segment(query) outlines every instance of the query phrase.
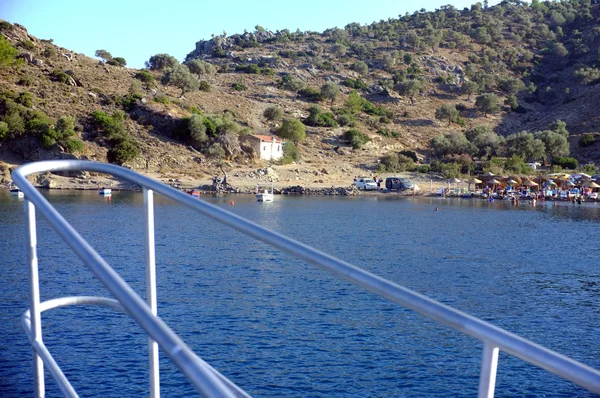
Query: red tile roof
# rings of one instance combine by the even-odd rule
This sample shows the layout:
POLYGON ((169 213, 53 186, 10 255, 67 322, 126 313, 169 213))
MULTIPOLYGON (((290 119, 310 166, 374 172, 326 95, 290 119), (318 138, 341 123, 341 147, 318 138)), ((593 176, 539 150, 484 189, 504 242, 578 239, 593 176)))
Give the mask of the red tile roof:
POLYGON ((277 138, 273 136, 261 135, 252 135, 252 137, 254 137, 266 142, 272 142, 276 143, 278 142, 282 142, 282 140, 278 139, 277 138))

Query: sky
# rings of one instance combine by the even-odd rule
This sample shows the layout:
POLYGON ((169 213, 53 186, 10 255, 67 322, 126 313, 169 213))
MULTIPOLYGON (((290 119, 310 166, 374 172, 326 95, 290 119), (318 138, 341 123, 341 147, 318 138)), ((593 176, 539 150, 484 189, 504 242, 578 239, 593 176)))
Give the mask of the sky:
MULTIPOLYGON (((432 12, 441 6, 451 4, 458 9, 471 6, 476 0, 423 0, 419 2, 392 0, 301 0, 296 2, 278 0, 209 0, 101 0, 0 0, 0 19, 25 26, 30 34, 40 39, 53 39, 56 45, 93 57, 96 50, 104 49, 114 57, 124 57, 128 67, 142 68, 150 56, 160 53, 167 53, 182 61, 188 53, 194 50, 196 41, 211 39, 211 34, 221 34, 225 31, 228 35, 250 31, 257 25, 273 31, 284 29, 321 32, 329 28, 337 27, 341 28, 354 21, 362 25, 410 13, 422 8, 432 12)), ((500 1, 489 1, 490 6, 500 1)))

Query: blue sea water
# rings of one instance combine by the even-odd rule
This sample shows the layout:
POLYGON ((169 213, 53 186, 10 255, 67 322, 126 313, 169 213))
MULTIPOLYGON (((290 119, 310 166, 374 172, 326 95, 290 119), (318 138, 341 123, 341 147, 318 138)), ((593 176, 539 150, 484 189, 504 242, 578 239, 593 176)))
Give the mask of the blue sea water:
MULTIPOLYGON (((165 199, 156 198, 156 231, 159 314, 200 356, 253 396, 320 397, 389 397, 476 397, 482 344, 362 290, 165 199)), ((314 197, 277 197, 274 203, 257 203, 252 196, 202 197, 214 204, 471 314, 600 369, 600 282, 598 236, 600 229, 600 204, 517 206, 501 201, 491 203, 476 200, 400 199, 395 194, 352 198, 314 197)), ((71 307, 43 313, 44 340, 81 396, 130 397, 148 396, 146 337, 132 320, 107 308, 71 307)), ((32 396, 31 351, 18 319, 28 305, 27 271, 24 246, 23 202, 0 190, 0 397, 32 396)), ((43 193, 140 295, 145 296, 142 194, 116 191, 110 202, 95 193, 50 191, 43 193)), ((109 295, 103 287, 50 229, 43 219, 38 220, 41 299, 72 295, 109 295)), ((589 397, 589 393, 558 377, 500 353, 496 397, 589 397)), ((191 396, 196 392, 179 371, 161 353, 161 385, 163 396, 191 396)), ((47 397, 61 396, 51 377, 46 377, 47 397)))

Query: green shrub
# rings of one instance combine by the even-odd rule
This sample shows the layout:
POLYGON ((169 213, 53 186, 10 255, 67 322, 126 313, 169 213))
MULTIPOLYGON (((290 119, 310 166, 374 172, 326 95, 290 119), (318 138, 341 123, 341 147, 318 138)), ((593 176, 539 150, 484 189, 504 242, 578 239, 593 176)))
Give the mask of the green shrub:
POLYGON ((283 116, 283 113, 280 107, 274 106, 265 109, 263 113, 263 115, 266 119, 271 121, 278 120, 283 116))
POLYGON ((281 80, 279 83, 278 88, 283 89, 291 91, 296 92, 300 90, 306 86, 306 85, 302 80, 295 78, 289 74, 285 74, 287 75, 282 76, 281 80))
POLYGON ((277 132, 277 135, 283 138, 291 140, 295 142, 300 142, 305 140, 306 136, 305 126, 300 120, 296 119, 285 119, 277 132))
POLYGON ((554 165, 562 167, 564 169, 570 169, 572 170, 577 169, 578 165, 578 161, 574 158, 570 157, 562 157, 558 156, 554 158, 553 157, 552 164, 554 165))
POLYGON ((306 87, 299 90, 298 93, 300 96, 309 101, 313 101, 314 102, 318 101, 322 99, 320 91, 309 87, 306 87))
POLYGON ((420 173, 428 173, 432 170, 431 169, 430 165, 420 165, 417 170, 420 173))
POLYGON ((69 139, 65 141, 65 146, 64 144, 65 150, 69 153, 73 153, 82 151, 84 146, 82 141, 78 139, 69 139))
POLYGON ((9 128, 8 124, 3 121, 0 121, 0 141, 8 137, 9 132, 9 128))
POLYGON ((376 133, 387 138, 396 138, 400 137, 400 133, 397 132, 392 130, 384 129, 378 129, 376 133))
POLYGON ((24 76, 17 81, 17 84, 23 86, 29 86, 33 85, 33 80, 28 76, 24 76))
POLYGON ((188 140, 193 147, 199 148, 209 139, 206 133, 207 129, 204 123, 204 117, 200 115, 194 114, 189 118, 188 125, 188 140))
POLYGON ((203 81, 200 81, 199 88, 200 91, 208 92, 211 90, 211 86, 209 82, 205 80, 201 80, 203 81))
POLYGON ((414 151, 407 150, 403 150, 399 152, 399 154, 407 157, 408 158, 409 158, 415 162, 419 162, 418 161, 417 153, 414 151))
POLYGON ((263 67, 261 71, 261 74, 267 76, 273 76, 275 75, 275 71, 272 69, 267 67, 263 67))
POLYGON ((22 47, 30 51, 31 51, 35 50, 36 46, 35 45, 32 41, 28 40, 26 40, 21 43, 22 47))
POLYGON ((595 143, 595 138, 593 134, 591 133, 587 133, 582 136, 581 137, 579 141, 579 145, 583 147, 587 147, 595 143))
POLYGON ((154 77, 150 72, 146 71, 141 71, 137 73, 136 73, 134 77, 139 80, 145 83, 150 83, 154 82, 154 77))
POLYGON ((320 107, 316 106, 312 106, 309 110, 309 116, 305 121, 307 125, 318 127, 337 127, 338 125, 334 118, 334 115, 331 113, 323 113, 320 107))
POLYGON ((279 162, 281 164, 290 164, 294 162, 298 162, 301 158, 301 154, 297 147, 291 142, 286 142, 283 148, 283 155, 279 162))
POLYGON ((355 120, 352 114, 341 114, 336 117, 336 119, 337 123, 341 126, 348 126, 353 127, 355 124, 355 120))
POLYGON ((342 139, 346 141, 347 143, 351 144, 354 149, 358 149, 371 140, 368 136, 360 131, 355 129, 352 129, 347 131, 343 134, 342 139))
POLYGON ((139 155, 139 149, 136 143, 131 139, 125 139, 118 142, 111 148, 109 150, 107 154, 107 158, 109 162, 121 165, 134 159, 139 155))
POLYGON ((54 70, 51 74, 51 76, 54 80, 59 82, 62 83, 67 84, 69 81, 70 76, 64 72, 59 70, 54 70))
POLYGON ((152 99, 154 100, 152 101, 166 105, 171 103, 171 102, 167 96, 163 95, 158 95, 152 99))
POLYGON ((217 143, 213 143, 209 148, 208 151, 208 155, 214 158, 219 159, 224 159, 225 157, 225 151, 221 144, 217 143))
POLYGON ((186 63, 190 71, 191 72, 198 75, 212 75, 216 74, 217 70, 216 66, 205 61, 201 60, 193 60, 186 63))
POLYGON ((17 101, 17 102, 28 108, 32 108, 33 104, 33 96, 31 93, 27 92, 23 92, 19 94, 17 101))
POLYGON ((236 91, 243 91, 247 90, 247 86, 245 85, 244 80, 240 78, 236 83, 235 81, 232 85, 232 88, 236 91))
POLYGON ((246 66, 241 69, 246 73, 251 74, 261 74, 261 68, 254 64, 250 64, 246 66))
POLYGON ((51 47, 47 47, 42 51, 42 55, 47 58, 52 58, 56 55, 56 51, 51 47))
POLYGON ((116 57, 107 61, 108 64, 115 66, 125 67, 126 65, 127 64, 125 59, 121 57, 116 57))
POLYGON ((365 90, 369 87, 368 86, 364 81, 358 78, 356 79, 351 79, 351 78, 346 80, 341 84, 345 86, 352 88, 356 90, 365 90))
POLYGON ((6 21, 0 21, 0 32, 4 31, 8 31, 12 29, 12 24, 6 21))
POLYGON ((0 35, 0 67, 5 66, 11 66, 15 65, 18 66, 22 61, 15 58, 19 53, 17 49, 13 47, 3 35, 0 35))

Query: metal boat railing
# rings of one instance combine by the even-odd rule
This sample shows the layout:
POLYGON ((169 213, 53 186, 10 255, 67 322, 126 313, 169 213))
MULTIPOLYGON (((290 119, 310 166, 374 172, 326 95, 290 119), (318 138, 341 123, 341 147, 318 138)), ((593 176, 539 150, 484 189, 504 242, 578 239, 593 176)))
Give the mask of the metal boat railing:
POLYGON ((160 396, 157 345, 168 355, 201 394, 212 397, 235 397, 248 395, 238 387, 193 353, 177 335, 156 314, 156 277, 155 268, 153 191, 158 193, 234 229, 251 236, 389 300, 420 313, 427 317, 483 342, 483 349, 478 396, 490 398, 494 396, 498 356, 500 350, 562 377, 592 392, 600 393, 600 371, 583 364, 460 311, 431 299, 254 223, 229 212, 125 168, 109 164, 75 160, 60 160, 31 163, 17 168, 12 175, 15 182, 25 194, 25 206, 30 283, 30 309, 23 315, 22 324, 32 345, 36 397, 44 396, 44 364, 65 396, 73 397, 77 394, 42 341, 41 311, 72 305, 102 305, 128 313, 149 335, 149 366, 150 396, 160 396), (25 177, 33 174, 53 171, 88 171, 105 173, 134 183, 144 188, 147 304, 135 292, 47 201, 25 177), (112 294, 116 299, 100 297, 68 297, 40 302, 38 273, 35 212, 37 208, 54 229, 112 294))

